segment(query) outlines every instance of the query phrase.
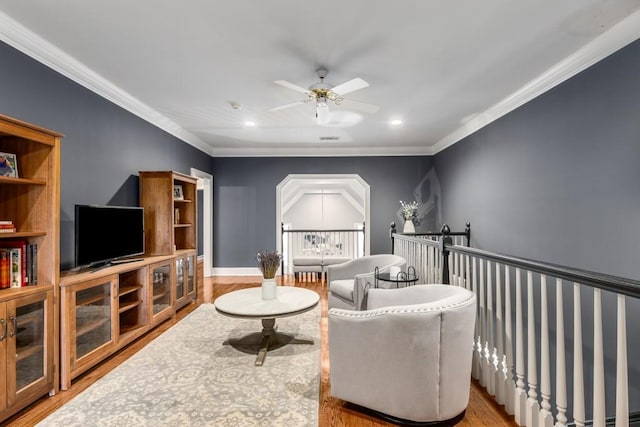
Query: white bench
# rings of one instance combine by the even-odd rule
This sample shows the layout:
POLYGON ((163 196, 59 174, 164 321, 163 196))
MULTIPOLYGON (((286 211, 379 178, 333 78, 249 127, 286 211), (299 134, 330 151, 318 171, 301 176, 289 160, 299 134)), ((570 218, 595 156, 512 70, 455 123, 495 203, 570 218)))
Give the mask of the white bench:
POLYGON ((350 257, 343 256, 327 255, 325 256, 319 255, 313 256, 301 256, 293 258, 293 273, 299 280, 306 279, 309 275, 306 273, 313 273, 309 276, 313 278, 319 278, 322 280, 324 275, 326 266, 338 264, 345 262, 350 261, 350 257))

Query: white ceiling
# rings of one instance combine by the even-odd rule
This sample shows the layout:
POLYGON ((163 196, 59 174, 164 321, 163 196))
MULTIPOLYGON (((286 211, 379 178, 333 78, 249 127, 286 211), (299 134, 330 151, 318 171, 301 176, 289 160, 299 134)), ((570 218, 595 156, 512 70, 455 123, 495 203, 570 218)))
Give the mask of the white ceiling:
POLYGON ((440 1, 326 0, 319 2, 297 0, 235 1, 192 0, 180 2, 165 0, 56 1, 44 0, 0 0, 0 39, 169 132, 215 156, 302 155, 411 155, 436 153, 627 44, 640 37, 640 0, 462 0, 440 1), (311 104, 268 113, 269 108, 303 99, 304 95, 272 83, 282 79, 306 88, 317 81, 315 70, 322 66, 330 70, 326 82, 334 86, 359 76, 371 85, 344 98, 379 105, 380 111, 371 115, 332 106, 332 125, 317 126, 311 104), (396 117, 404 122, 395 128, 388 123, 396 117), (339 137, 339 141, 320 141, 320 137, 339 137), (254 128, 244 126, 248 119, 257 122, 254 128), (242 106, 233 110, 231 102, 242 106))

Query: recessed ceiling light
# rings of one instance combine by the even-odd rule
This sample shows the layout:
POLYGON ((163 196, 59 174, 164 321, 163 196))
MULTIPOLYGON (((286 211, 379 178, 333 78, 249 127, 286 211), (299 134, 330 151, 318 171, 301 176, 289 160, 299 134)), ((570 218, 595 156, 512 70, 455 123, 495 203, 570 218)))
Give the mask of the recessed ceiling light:
POLYGON ((392 126, 398 126, 402 124, 403 123, 402 120, 398 119, 395 119, 390 122, 392 126))
POLYGON ((245 121, 245 126, 250 127, 255 127, 256 125, 257 124, 253 121, 247 120, 249 121, 245 121))

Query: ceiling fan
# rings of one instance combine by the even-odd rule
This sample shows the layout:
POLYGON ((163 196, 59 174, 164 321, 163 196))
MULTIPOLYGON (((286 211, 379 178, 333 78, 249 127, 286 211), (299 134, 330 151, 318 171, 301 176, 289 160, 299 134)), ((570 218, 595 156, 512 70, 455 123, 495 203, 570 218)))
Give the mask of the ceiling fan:
POLYGON ((275 107, 267 111, 276 111, 304 104, 314 103, 316 108, 316 118, 318 124, 326 124, 330 122, 329 109, 329 104, 342 105, 349 108, 372 114, 378 111, 380 107, 376 105, 350 100, 344 99, 343 96, 354 91, 368 87, 369 83, 360 78, 355 78, 336 86, 332 86, 325 83, 324 80, 328 73, 327 69, 321 68, 315 72, 319 79, 319 82, 313 84, 307 89, 284 80, 280 80, 274 81, 274 83, 304 94, 307 96, 305 99, 275 107))

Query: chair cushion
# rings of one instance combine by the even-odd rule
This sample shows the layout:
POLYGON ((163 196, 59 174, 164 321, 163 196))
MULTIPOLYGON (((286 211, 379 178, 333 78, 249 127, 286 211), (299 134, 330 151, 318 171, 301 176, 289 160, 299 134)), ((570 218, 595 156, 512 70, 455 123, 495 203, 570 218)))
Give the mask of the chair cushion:
POLYGON ((342 280, 335 280, 330 283, 329 288, 330 292, 346 300, 353 301, 353 297, 354 279, 344 279, 342 280))
POLYGON ((313 266, 318 265, 318 266, 322 264, 322 257, 320 256, 304 256, 302 257, 295 257, 293 260, 293 265, 298 266, 313 266))

